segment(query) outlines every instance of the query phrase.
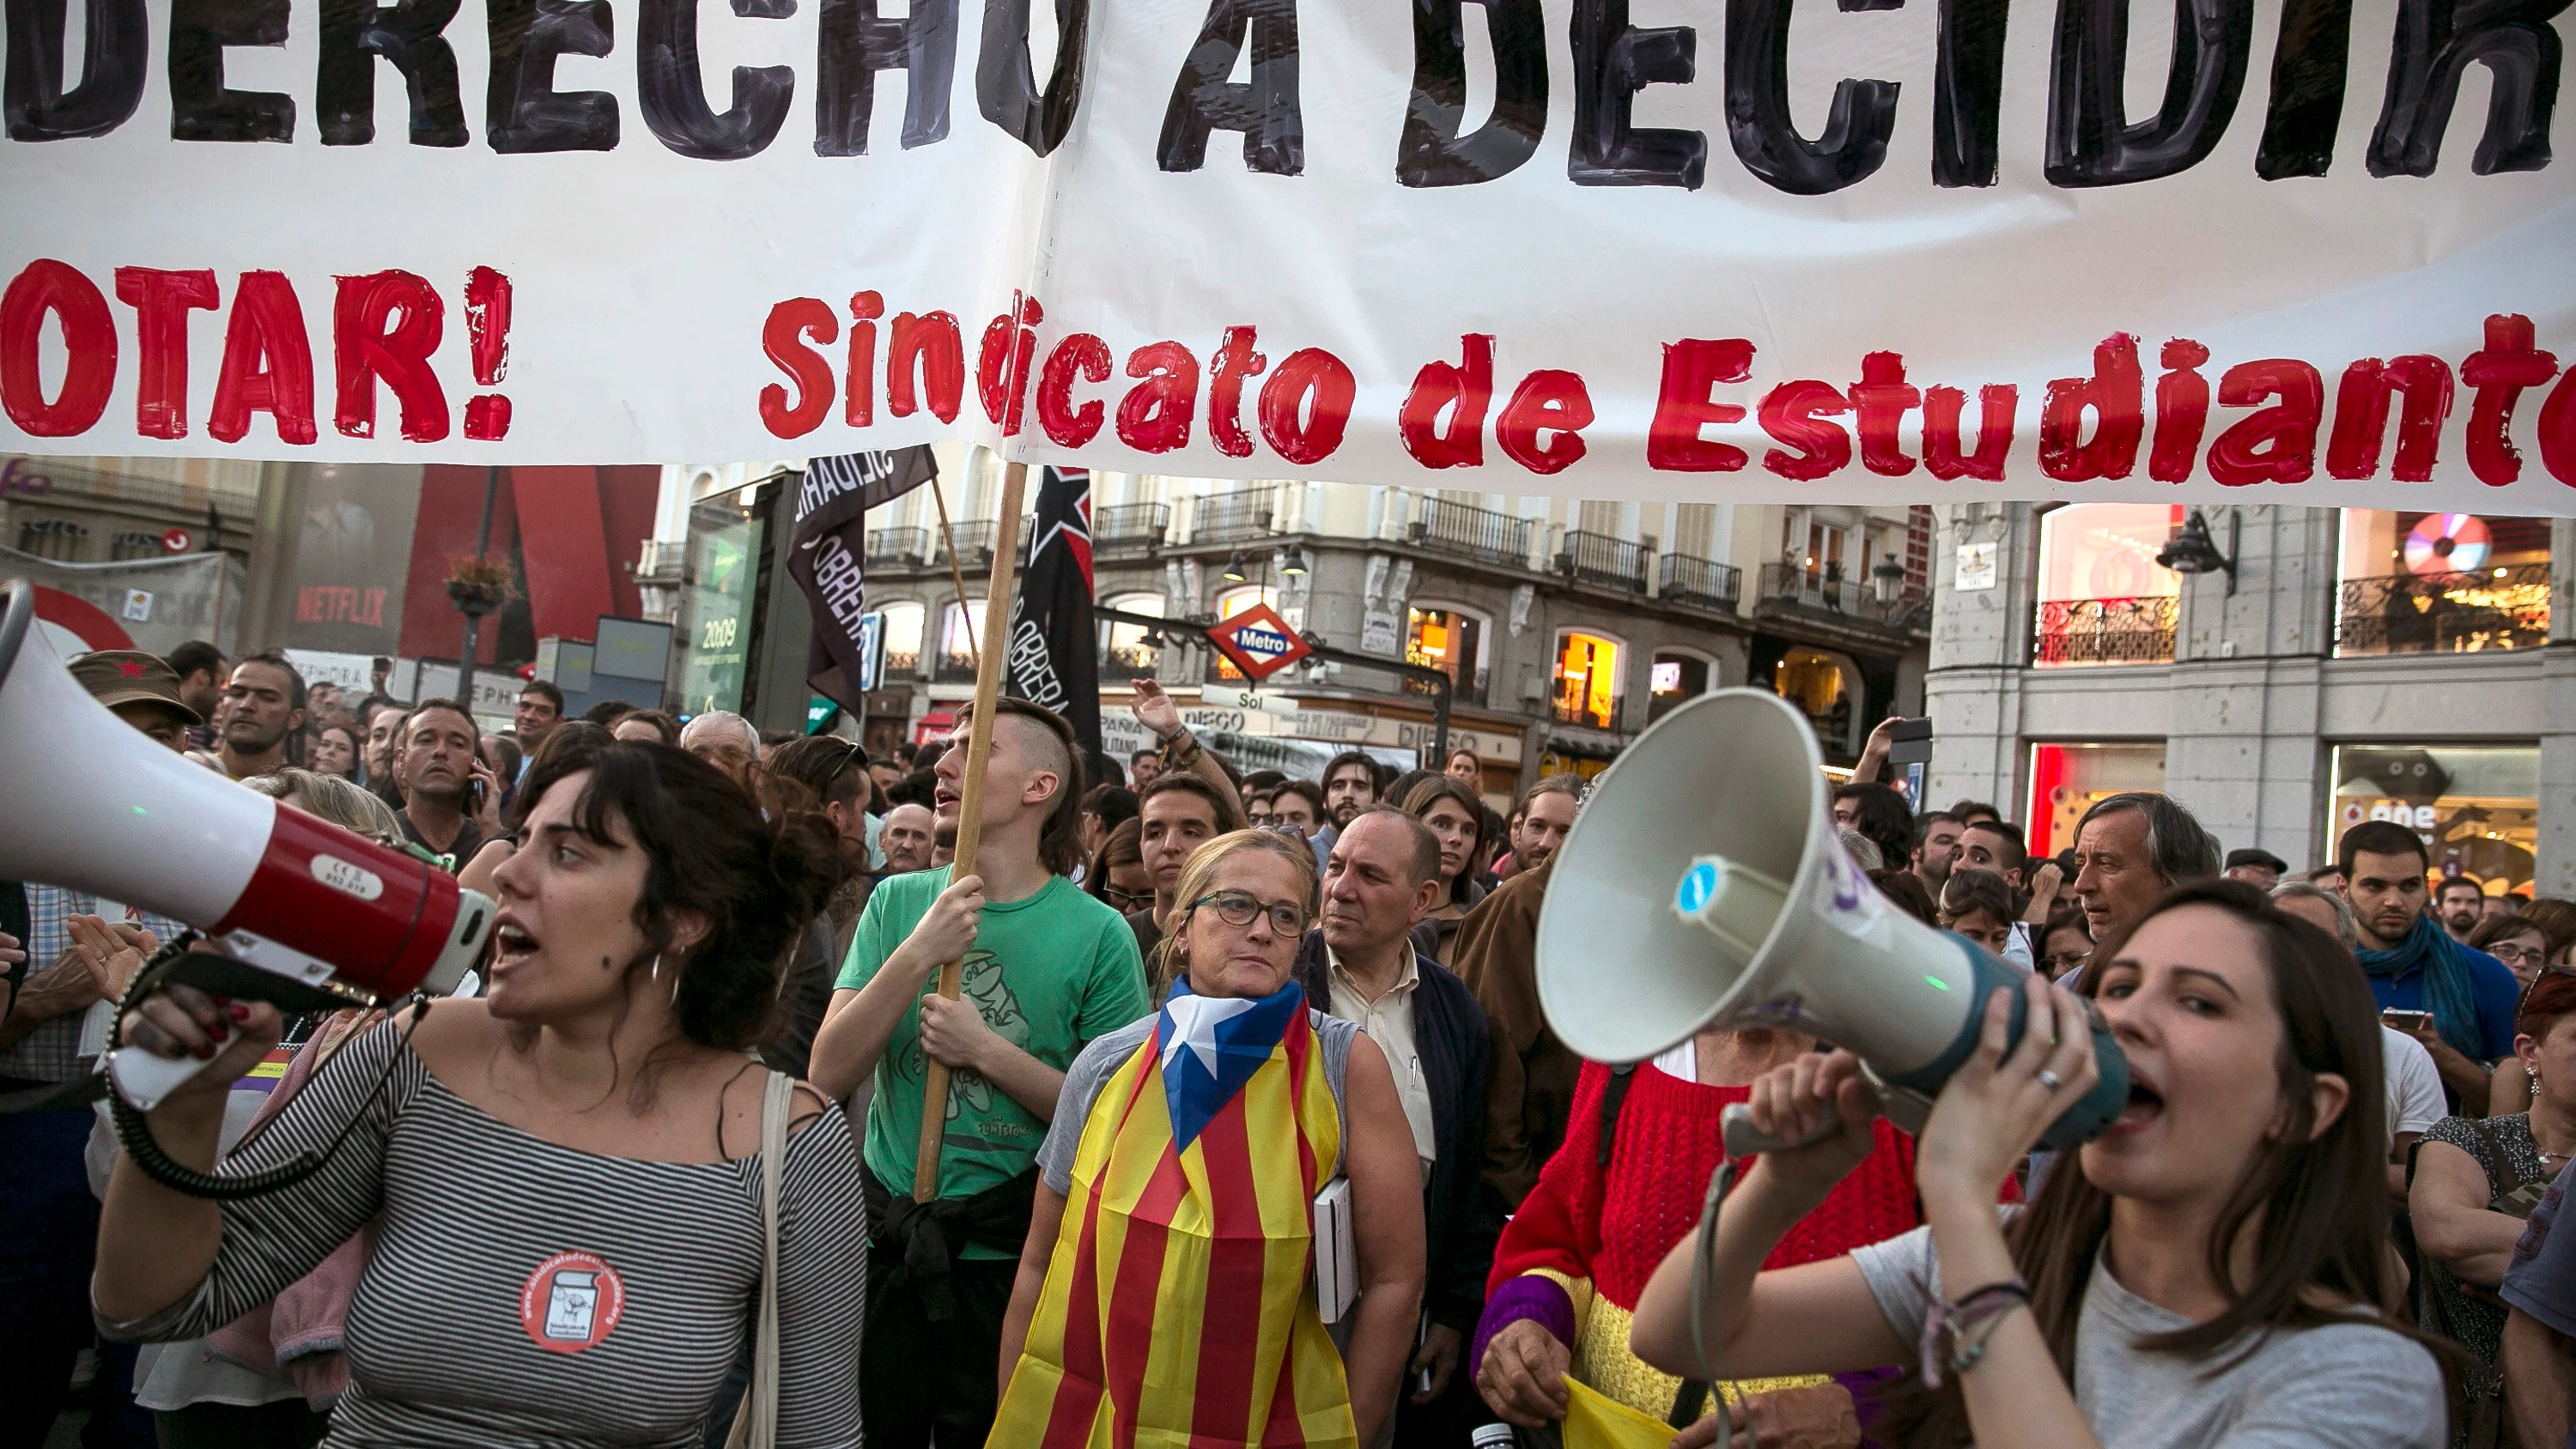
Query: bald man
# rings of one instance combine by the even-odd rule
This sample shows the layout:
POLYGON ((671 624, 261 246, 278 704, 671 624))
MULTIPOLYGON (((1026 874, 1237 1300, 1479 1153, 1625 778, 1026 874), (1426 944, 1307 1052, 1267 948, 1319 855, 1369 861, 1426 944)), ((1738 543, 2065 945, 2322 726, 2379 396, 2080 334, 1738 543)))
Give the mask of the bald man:
POLYGON ((884 816, 877 843, 885 859, 884 877, 931 869, 936 825, 934 813, 927 807, 916 804, 905 804, 894 808, 884 816))

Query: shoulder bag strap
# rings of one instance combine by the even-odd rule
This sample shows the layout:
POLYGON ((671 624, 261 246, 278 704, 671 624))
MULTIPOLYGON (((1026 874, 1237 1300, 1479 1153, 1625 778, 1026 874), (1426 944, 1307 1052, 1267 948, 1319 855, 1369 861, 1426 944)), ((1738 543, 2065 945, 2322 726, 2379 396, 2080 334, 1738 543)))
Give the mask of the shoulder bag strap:
POLYGON ((788 1121, 796 1079, 784 1073, 772 1072, 768 1075, 762 1113, 761 1148, 763 1267, 750 1382, 727 1439, 728 1449, 773 1449, 778 1411, 779 1335, 777 1293, 780 1197, 788 1121))

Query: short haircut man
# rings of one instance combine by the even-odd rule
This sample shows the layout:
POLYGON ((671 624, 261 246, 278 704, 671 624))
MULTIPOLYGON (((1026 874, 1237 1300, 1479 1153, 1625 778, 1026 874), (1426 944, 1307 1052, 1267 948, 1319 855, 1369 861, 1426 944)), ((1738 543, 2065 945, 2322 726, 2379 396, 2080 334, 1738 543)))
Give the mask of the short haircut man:
POLYGON ((514 732, 520 740, 530 758, 563 718, 564 693, 555 683, 540 679, 527 682, 520 690, 514 707, 514 732))
POLYGON ((2434 908, 2440 924, 2456 940, 2465 942, 2483 918, 2486 898, 2482 883, 2474 876, 2463 874, 2445 878, 2434 893, 2434 908))
MULTIPOLYGON (((1426 1342, 1435 1402, 1455 1373, 1474 1377, 1475 1365, 1458 1362, 1482 1306, 1492 1246, 1480 1199, 1491 1048, 1486 1015, 1459 978, 1414 949, 1410 929, 1436 906, 1441 891, 1439 843, 1427 824, 1388 804, 1359 812, 1339 831, 1324 871, 1322 920, 1301 944, 1295 972, 1309 1003, 1357 1024, 1398 1064, 1398 1092, 1425 1174, 1425 1310, 1431 1323, 1426 1342)), ((1407 1394, 1399 1401, 1396 1442, 1432 1442, 1428 1426, 1408 1419, 1415 1408, 1407 1394)))
POLYGON ((2344 895, 2353 909, 2361 961, 2380 1009, 2430 1013, 2429 1026, 2404 1026, 2431 1054, 2447 1090, 2467 1104, 2477 1103, 2488 1087, 2488 1065, 2513 1051, 2520 983, 2497 958, 2453 940, 2426 912, 2429 851, 2415 830, 2389 821, 2370 821, 2353 827, 2340 838, 2337 861, 2349 881, 2344 895))
POLYGON ((178 699, 201 718, 210 714, 226 683, 225 658, 217 646, 205 640, 190 640, 181 644, 167 656, 167 663, 178 679, 178 699))
POLYGON ((1174 895, 1185 861, 1202 843, 1245 825, 1223 792, 1205 777, 1185 771, 1169 771, 1159 775, 1138 794, 1141 860, 1154 878, 1155 902, 1152 908, 1129 915, 1141 952, 1149 952, 1162 940, 1177 904, 1174 895))
POLYGON ((396 813, 406 838, 440 859, 452 873, 467 864, 485 840, 471 797, 481 738, 472 716, 456 700, 432 699, 421 702, 407 717, 397 746, 405 805, 396 813))
POLYGON ((2019 827, 1999 819, 1980 819, 1963 826, 1959 843, 1960 853, 1955 867, 1986 869, 2001 875, 2017 889, 2027 889, 2026 877, 2028 861, 2025 837, 2019 827))
POLYGON ((2221 865, 2217 843, 2187 809, 2161 792, 2118 792, 2095 803, 2079 821, 2076 832, 2077 868, 2072 885, 2097 942, 2145 917, 2154 905, 2176 886, 2220 875, 2221 865))
POLYGON ((1911 868, 1937 901, 1958 858, 1962 823, 1947 811, 1932 811, 1919 818, 1910 862, 1911 868))
POLYGON ((1326 803, 1326 813, 1336 830, 1345 826, 1360 812, 1378 803, 1386 782, 1383 767, 1365 751, 1349 750, 1336 755, 1326 764, 1321 781, 1326 803))
POLYGON ((1144 748, 1132 752, 1128 766, 1129 786, 1140 791, 1162 773, 1161 755, 1158 749, 1144 748))
POLYGON ((1567 772, 1543 776, 1518 800, 1506 829, 1512 874, 1517 875, 1538 869, 1556 852, 1571 829, 1579 809, 1584 783, 1580 777, 1567 772))
MULTIPOLYGON (((913 1267, 872 1281, 859 1363, 861 1412, 876 1443, 917 1445, 938 1442, 981 1442, 994 1412, 1003 1318, 1030 1223, 1028 1176, 1063 1087, 1065 1069, 1086 1044, 1151 1010, 1132 932, 1116 912, 1063 877, 1077 850, 1082 771, 1070 725, 1026 699, 995 700, 973 877, 935 870, 890 876, 877 882, 855 931, 828 1014, 810 1052, 810 1078, 829 1098, 844 1098, 864 1079, 874 1079, 862 1149, 873 1261, 913 1267), (934 1202, 910 1208, 930 1060, 958 1074, 946 1103, 934 1202), (949 1001, 928 988, 943 965, 958 958, 958 926, 972 925, 963 938, 960 997, 949 1001)), ((974 719, 963 719, 936 765, 938 830, 958 825, 974 719)))
POLYGON ((308 692, 303 678, 281 650, 271 649, 242 658, 234 667, 223 696, 229 707, 218 752, 228 774, 236 780, 262 774, 288 763, 288 739, 304 724, 308 692))
POLYGON ((1280 784, 1272 794, 1271 805, 1274 825, 1292 826, 1309 839, 1318 833, 1328 818, 1324 794, 1319 785, 1310 780, 1294 779, 1280 784))
POLYGON ((894 807, 883 819, 879 834, 879 846, 886 863, 882 874, 888 876, 930 869, 935 841, 935 818, 929 806, 909 803, 894 807))

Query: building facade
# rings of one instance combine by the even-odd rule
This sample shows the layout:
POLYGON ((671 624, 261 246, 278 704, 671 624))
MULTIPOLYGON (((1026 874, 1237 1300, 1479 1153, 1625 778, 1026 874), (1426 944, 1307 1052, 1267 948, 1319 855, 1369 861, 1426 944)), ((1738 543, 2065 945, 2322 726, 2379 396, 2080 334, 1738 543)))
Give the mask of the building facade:
POLYGON ((1940 510, 1926 703, 1936 729, 1929 793, 1933 800, 1989 799, 2027 827, 2035 850, 2062 850, 2085 806, 2115 789, 2163 789, 2191 808, 2227 847, 2261 846, 2302 869, 2330 861, 2343 830, 2366 819, 2401 820, 2426 837, 2438 870, 2474 875, 2492 892, 2568 894, 2576 884, 2576 670, 2564 558, 2576 541, 2570 521, 2452 514, 2250 506, 2211 509, 2175 554, 2192 513, 2174 505, 1960 504, 1940 510))
MULTIPOLYGON (((1488 795, 1502 800, 1547 771, 1595 772, 1671 704, 1718 687, 1761 682, 1802 703, 1837 763, 1855 758, 1870 724, 1893 707, 1919 713, 1929 618, 1930 510, 1597 502, 1311 482, 1095 474, 1092 481, 1095 594, 1099 607, 1138 618, 1213 623, 1262 601, 1311 639, 1370 659, 1434 669, 1449 677, 1451 742, 1478 750, 1488 795)), ((1249 692, 1232 667, 1183 630, 1104 620, 1100 640, 1105 743, 1114 756, 1143 742, 1125 708, 1134 678, 1156 678, 1239 764, 1311 775, 1335 751, 1356 746, 1408 765, 1432 745, 1433 687, 1357 660, 1307 662, 1249 692)), ((942 497, 921 490, 872 517, 867 546, 870 607, 882 613, 887 664, 869 704, 868 737, 879 746, 941 730, 971 686, 1000 492, 1000 465, 989 453, 942 446, 942 497), (953 555, 940 530, 940 502, 947 504, 953 555)))

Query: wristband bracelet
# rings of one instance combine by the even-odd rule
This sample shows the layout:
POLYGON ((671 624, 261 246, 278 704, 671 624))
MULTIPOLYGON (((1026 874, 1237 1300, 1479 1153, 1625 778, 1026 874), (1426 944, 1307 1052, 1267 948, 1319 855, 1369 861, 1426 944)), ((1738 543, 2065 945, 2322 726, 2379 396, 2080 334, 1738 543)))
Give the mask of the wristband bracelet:
POLYGON ((1952 1301, 1936 1301, 1927 1313, 1918 1347, 1921 1373, 1927 1387, 1937 1389, 1944 1383, 1944 1367, 1952 1375, 1963 1375, 1980 1363, 1993 1330, 2010 1310, 2030 1307, 2030 1294, 2027 1285, 2019 1277, 1978 1288, 1952 1301))

